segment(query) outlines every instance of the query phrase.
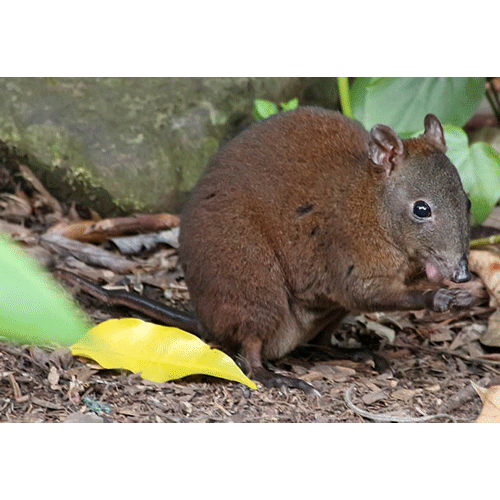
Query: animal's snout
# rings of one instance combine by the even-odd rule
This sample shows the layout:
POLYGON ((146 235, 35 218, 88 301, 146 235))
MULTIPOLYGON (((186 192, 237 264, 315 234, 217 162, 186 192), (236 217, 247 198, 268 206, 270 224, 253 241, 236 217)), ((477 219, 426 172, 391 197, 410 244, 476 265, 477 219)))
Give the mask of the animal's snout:
POLYGON ((469 281, 472 277, 468 268, 468 261, 467 256, 464 255, 460 260, 457 267, 453 272, 451 277, 451 281, 458 283, 465 282, 469 281))

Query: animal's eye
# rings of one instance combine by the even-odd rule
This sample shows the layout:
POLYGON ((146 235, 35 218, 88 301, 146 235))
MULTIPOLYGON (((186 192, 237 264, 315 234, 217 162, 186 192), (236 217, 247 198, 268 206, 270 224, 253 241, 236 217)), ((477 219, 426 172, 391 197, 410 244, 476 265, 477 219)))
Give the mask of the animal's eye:
POLYGON ((467 208, 469 212, 471 208, 471 203, 470 199, 467 199, 467 208))
POLYGON ((413 213, 418 219, 422 219, 429 218, 431 215, 431 209, 427 203, 425 201, 419 200, 413 205, 413 213))

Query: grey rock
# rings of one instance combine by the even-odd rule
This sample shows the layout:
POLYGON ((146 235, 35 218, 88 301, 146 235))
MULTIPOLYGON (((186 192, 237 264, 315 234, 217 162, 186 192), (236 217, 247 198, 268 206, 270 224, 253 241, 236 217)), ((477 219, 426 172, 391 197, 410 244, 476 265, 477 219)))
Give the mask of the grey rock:
POLYGON ((141 211, 177 211, 208 162, 220 146, 251 122, 253 99, 260 98, 281 102, 300 96, 302 105, 310 101, 332 107, 336 100, 335 78, 191 78, 0 78, 0 140, 37 160, 29 165, 58 199, 78 199, 87 196, 87 203, 108 193, 113 202, 94 206, 104 216, 116 205, 122 212, 141 211), (52 178, 39 172, 43 168, 52 172, 52 178))

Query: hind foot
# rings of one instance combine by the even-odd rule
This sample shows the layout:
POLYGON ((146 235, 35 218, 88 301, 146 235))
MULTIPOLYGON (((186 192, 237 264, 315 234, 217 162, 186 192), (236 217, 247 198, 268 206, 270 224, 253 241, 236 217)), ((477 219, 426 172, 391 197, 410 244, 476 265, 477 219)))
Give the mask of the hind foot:
POLYGON ((301 390, 307 395, 320 397, 321 393, 315 389, 312 385, 294 377, 277 374, 263 367, 252 368, 251 378, 260 382, 265 386, 270 388, 274 387, 279 389, 285 394, 287 394, 289 388, 295 388, 301 390))

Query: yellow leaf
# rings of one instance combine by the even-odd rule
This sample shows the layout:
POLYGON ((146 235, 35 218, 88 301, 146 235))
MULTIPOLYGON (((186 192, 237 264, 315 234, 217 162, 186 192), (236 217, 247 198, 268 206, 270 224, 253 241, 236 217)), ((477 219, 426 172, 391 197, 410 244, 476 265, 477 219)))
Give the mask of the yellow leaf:
POLYGON ((248 379, 230 357, 218 349, 214 349, 197 337, 180 329, 158 325, 131 318, 108 320, 91 329, 82 339, 71 347, 73 355, 88 357, 96 361, 106 369, 126 369, 136 373, 141 372, 142 378, 160 383, 194 374, 205 374, 242 383, 256 390, 256 385, 248 379))

